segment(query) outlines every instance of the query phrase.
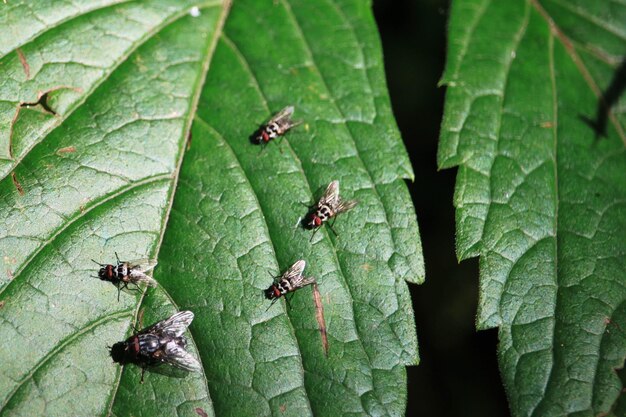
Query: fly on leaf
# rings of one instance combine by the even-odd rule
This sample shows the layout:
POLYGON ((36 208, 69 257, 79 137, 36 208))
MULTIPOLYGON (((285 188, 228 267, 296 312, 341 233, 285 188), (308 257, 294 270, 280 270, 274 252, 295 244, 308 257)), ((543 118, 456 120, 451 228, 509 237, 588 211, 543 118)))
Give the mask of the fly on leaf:
POLYGON ((251 137, 253 143, 258 144, 267 144, 272 140, 284 135, 287 131, 303 122, 300 121, 293 121, 291 118, 294 112, 294 106, 288 106, 283 109, 272 117, 268 122, 260 127, 251 137))
POLYGON ((336 216, 349 210, 356 206, 358 202, 355 200, 344 200, 339 197, 339 182, 335 179, 327 187, 323 195, 315 205, 311 209, 304 220, 304 227, 308 229, 317 229, 329 220, 334 219, 332 224, 327 223, 335 235, 338 235, 333 228, 336 216))
POLYGON ((305 277, 302 275, 307 262, 303 260, 298 260, 286 271, 268 288, 264 292, 266 298, 273 301, 271 302, 270 307, 281 297, 288 293, 293 292, 305 286, 315 283, 315 278, 305 277))
POLYGON ((116 265, 110 264, 102 264, 94 260, 91 260, 100 266, 97 278, 101 280, 113 283, 118 288, 118 302, 121 289, 128 288, 129 283, 137 286, 142 283, 155 288, 157 284, 156 280, 145 274, 156 266, 157 260, 143 259, 128 261, 120 261, 116 252, 117 261, 116 265))
POLYGON ((197 359, 186 350, 187 342, 183 334, 193 320, 194 314, 190 311, 181 311, 138 332, 124 341, 115 343, 110 349, 110 355, 114 362, 124 365, 131 363, 142 368, 141 380, 142 384, 144 379, 144 373, 147 368, 164 364, 169 364, 177 368, 187 371, 201 371, 201 366, 197 359))

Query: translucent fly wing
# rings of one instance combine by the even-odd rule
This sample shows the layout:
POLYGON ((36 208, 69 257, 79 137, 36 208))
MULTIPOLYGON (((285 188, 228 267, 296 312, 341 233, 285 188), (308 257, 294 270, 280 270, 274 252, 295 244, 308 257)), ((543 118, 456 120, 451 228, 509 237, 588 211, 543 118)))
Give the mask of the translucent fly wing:
POLYGON ((305 267, 307 263, 303 260, 299 260, 293 264, 288 270, 284 272, 280 278, 289 280, 290 282, 301 277, 305 267))
POLYGON ((141 331, 140 333, 147 333, 151 332, 164 334, 174 338, 180 337, 195 318, 193 312, 189 311, 182 311, 173 315, 167 319, 159 322, 141 331))
POLYGON ((136 283, 140 283, 142 282, 149 286, 154 287, 158 285, 157 281, 155 280, 151 277, 147 275, 142 271, 138 269, 131 269, 129 273, 129 275, 131 278, 132 282, 136 283))
POLYGON ((130 270, 139 270, 144 272, 148 272, 152 270, 157 264, 157 260, 145 258, 140 258, 142 259, 138 259, 127 261, 130 270))
POLYGON ((294 288, 301 288, 305 286, 310 285, 316 282, 314 278, 310 277, 306 277, 300 276, 294 280, 293 279, 292 284, 294 288))
POLYGON ((293 115, 294 111, 294 107, 292 106, 287 106, 272 117, 268 122, 268 124, 275 123, 281 124, 285 124, 286 121, 288 125, 291 121, 291 116, 293 115))
POLYGON ((294 121, 290 118, 292 117, 295 107, 291 106, 286 107, 274 116, 272 118, 267 124, 269 125, 274 124, 278 125, 279 128, 278 133, 280 135, 284 134, 286 131, 302 123, 302 121, 294 121))
POLYGON ((349 200, 345 201, 341 199, 335 208, 335 214, 337 214, 345 212, 355 207, 358 203, 358 201, 354 200, 349 200))
POLYGON ((202 368, 198 360, 182 347, 178 345, 175 341, 168 342, 164 349, 165 353, 164 360, 168 363, 178 368, 193 372, 198 372, 202 370, 202 368))
POLYGON ((339 183, 336 179, 329 184, 324 193, 324 194, 318 203, 318 206, 327 205, 334 209, 338 205, 339 201, 339 183))

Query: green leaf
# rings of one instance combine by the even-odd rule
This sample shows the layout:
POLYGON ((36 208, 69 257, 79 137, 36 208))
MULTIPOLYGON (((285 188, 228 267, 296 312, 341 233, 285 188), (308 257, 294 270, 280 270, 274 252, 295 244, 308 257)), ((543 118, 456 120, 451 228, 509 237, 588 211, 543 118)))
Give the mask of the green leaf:
POLYGON ((626 171, 624 98, 615 103, 615 89, 619 84, 619 68, 626 45, 624 26, 626 8, 621 2, 541 0, 495 2, 488 0, 455 0, 450 15, 448 63, 442 82, 447 85, 446 104, 439 151, 439 165, 443 168, 459 166, 454 202, 457 209, 457 252, 460 259, 480 255, 480 298, 477 322, 478 328, 500 327, 499 362, 513 416, 596 415, 610 413, 618 401, 623 385, 614 370, 623 366, 626 349, 626 335, 620 326, 625 320, 626 294, 623 277, 626 271, 626 183, 623 176, 626 171), (602 126, 602 93, 606 104, 613 106, 606 118, 606 137, 596 137, 602 126))
POLYGON ((59 2, 0 6, 0 21, 13 29, 0 51, 0 175, 0 301, 0 415, 204 415, 403 415, 406 398, 406 366, 418 362, 415 328, 407 283, 423 281, 424 270, 415 215, 404 180, 414 176, 394 122, 386 90, 380 47, 369 3, 356 0, 340 2, 264 1, 229 2, 189 0, 150 1, 73 3, 73 8, 59 2), (200 358, 204 371, 181 378, 149 371, 141 385, 139 367, 112 365, 106 346, 128 337, 135 327, 146 326, 182 309, 192 310, 196 317, 187 334, 193 354, 200 358), (307 260, 306 274, 318 280, 330 348, 325 356, 310 286, 295 293, 288 309, 282 301, 270 308, 262 293, 276 275, 298 259, 307 260), (113 262, 117 251, 123 259, 158 257, 154 277, 160 285, 145 292, 123 291, 118 302, 116 287, 92 278, 98 268, 90 261, 113 262), (297 225, 309 205, 334 178, 340 180, 342 197, 359 199, 359 206, 336 221, 337 238, 322 229, 314 237, 297 225), (249 142, 249 134, 285 105, 294 105, 301 124, 279 143, 270 143, 263 151, 249 142))

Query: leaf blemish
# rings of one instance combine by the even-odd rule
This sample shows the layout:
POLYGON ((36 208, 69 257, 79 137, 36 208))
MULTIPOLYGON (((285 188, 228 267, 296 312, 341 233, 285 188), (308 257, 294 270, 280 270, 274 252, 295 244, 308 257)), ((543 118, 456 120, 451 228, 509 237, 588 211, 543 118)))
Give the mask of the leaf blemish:
POLYGON ((23 196, 25 193, 23 188, 16 176, 15 172, 13 172, 12 171, 11 176, 13 183, 17 190, 20 195, 23 196))
POLYGON ((199 416, 204 417, 208 417, 208 415, 202 408, 198 407, 195 410, 195 411, 199 416))
POLYGON ((322 346, 325 356, 328 357, 329 346, 328 341, 327 332, 323 310, 322 299, 318 289, 317 283, 314 283, 312 292, 315 305, 316 313, 316 319, 318 323, 320 333, 322 341, 322 346))
POLYGON ((138 324, 140 329, 144 328, 143 327, 143 320, 145 309, 142 308, 139 312, 138 317, 138 324))
POLYGON ((187 139, 186 150, 189 150, 191 146, 192 138, 192 131, 190 130, 187 136, 187 139))
POLYGON ((25 56, 21 49, 17 48, 16 51, 18 55, 18 57, 23 68, 26 76, 26 79, 29 80, 30 78, 30 68, 25 56))
POLYGON ((49 95, 49 91, 39 95, 38 101, 32 102, 20 103, 20 107, 24 108, 28 108, 32 107, 39 106, 46 112, 53 115, 57 115, 57 113, 49 106, 48 102, 49 95))
POLYGON ((56 151, 57 155, 59 155, 67 153, 72 153, 76 152, 76 148, 73 146, 70 146, 66 147, 60 148, 56 151))

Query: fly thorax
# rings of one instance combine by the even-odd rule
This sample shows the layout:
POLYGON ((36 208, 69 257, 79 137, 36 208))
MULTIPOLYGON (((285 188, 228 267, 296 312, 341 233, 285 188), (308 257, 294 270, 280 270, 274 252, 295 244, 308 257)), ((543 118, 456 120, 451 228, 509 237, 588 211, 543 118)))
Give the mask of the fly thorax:
POLYGON ((267 129, 268 135, 272 138, 274 138, 281 134, 281 130, 279 125, 275 122, 268 125, 267 124, 267 129))
POLYGON ((292 290, 292 286, 290 281, 286 279, 282 279, 277 285, 277 286, 283 295, 292 290))
POLYGON ((119 264, 116 269, 117 276, 120 278, 125 277, 128 273, 128 268, 126 263, 121 263, 123 264, 119 264))
POLYGON ((328 205, 325 204, 320 206, 317 210, 316 215, 323 221, 325 221, 329 218, 333 216, 333 212, 328 205))
POLYGON ((158 350, 158 349, 162 343, 157 336, 150 334, 144 334, 139 336, 139 340, 140 350, 145 353, 149 353, 158 350))

